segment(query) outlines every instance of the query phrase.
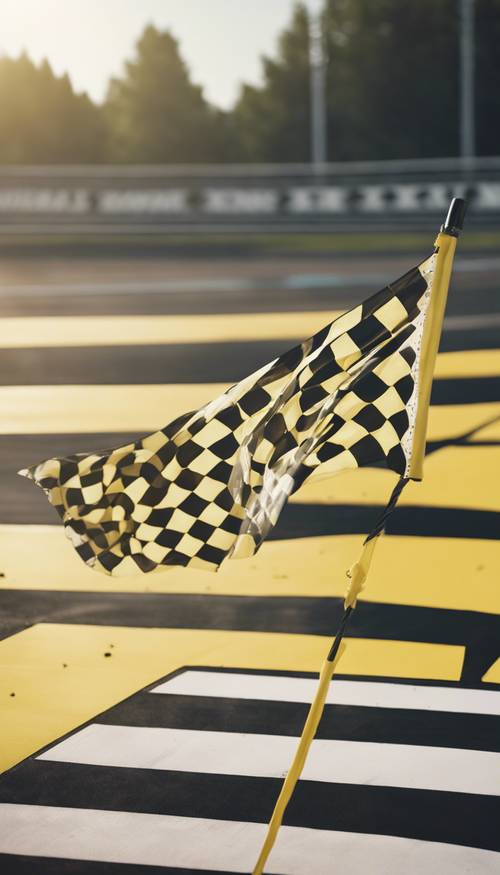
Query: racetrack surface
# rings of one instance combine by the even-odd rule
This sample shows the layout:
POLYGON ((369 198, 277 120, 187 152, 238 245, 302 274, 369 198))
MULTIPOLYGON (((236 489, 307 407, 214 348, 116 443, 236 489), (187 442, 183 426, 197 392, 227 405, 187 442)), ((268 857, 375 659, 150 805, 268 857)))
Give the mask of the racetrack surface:
MULTIPOLYGON (((184 410, 195 408, 321 326, 332 314, 353 305, 413 266, 412 258, 277 259, 3 259, 0 295, 0 662, 0 766, 0 861, 8 872, 76 875, 250 872, 313 692, 313 682, 341 614, 345 575, 395 483, 391 472, 369 469, 308 481, 292 498, 272 536, 254 559, 229 563, 216 575, 183 569, 113 580, 91 571, 77 558, 44 494, 15 471, 50 456, 116 446, 167 423, 184 410)), ((380 545, 362 599, 349 628, 347 647, 308 763, 266 871, 280 875, 329 875, 336 864, 349 873, 491 873, 499 868, 500 762, 500 499, 500 259, 468 256, 457 259, 433 389, 424 482, 409 485, 380 545)))

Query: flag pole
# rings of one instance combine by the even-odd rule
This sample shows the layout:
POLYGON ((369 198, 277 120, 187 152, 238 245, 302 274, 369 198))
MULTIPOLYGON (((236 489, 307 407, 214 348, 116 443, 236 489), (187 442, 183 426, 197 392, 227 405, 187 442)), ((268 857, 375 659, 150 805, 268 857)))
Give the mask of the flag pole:
POLYGON ((409 477, 415 480, 422 480, 428 416, 432 383, 440 338, 457 239, 462 229, 467 205, 465 199, 453 198, 446 219, 439 232, 435 242, 436 264, 430 303, 424 326, 421 351, 422 368, 418 388, 417 412, 409 477))
POLYGON ((360 557, 347 573, 350 580, 344 603, 344 611, 339 627, 320 672, 317 690, 309 710, 293 761, 286 776, 267 829, 267 833, 252 875, 261 875, 273 847, 287 807, 306 762, 307 755, 321 719, 330 683, 347 645, 342 642, 349 619, 356 606, 358 596, 366 580, 378 538, 384 531, 387 520, 394 510, 402 491, 410 479, 421 480, 426 439, 428 411, 436 358, 439 345, 457 238, 462 230, 467 203, 461 198, 454 198, 435 242, 436 263, 429 305, 424 324, 421 352, 422 371, 418 386, 416 419, 411 458, 408 470, 399 480, 394 489, 387 505, 373 529, 365 539, 360 557))
POLYGON ((344 603, 344 611, 336 634, 320 672, 318 686, 313 700, 290 768, 286 776, 267 829, 267 833, 252 875, 262 875, 266 862, 273 847, 287 806, 304 767, 309 749, 314 738, 322 715, 331 679, 346 648, 343 638, 350 617, 356 605, 357 596, 365 581, 377 539, 384 530, 387 519, 394 509, 398 498, 409 479, 401 477, 394 489, 388 504, 373 529, 365 540, 361 556, 357 563, 347 572, 350 582, 344 603))

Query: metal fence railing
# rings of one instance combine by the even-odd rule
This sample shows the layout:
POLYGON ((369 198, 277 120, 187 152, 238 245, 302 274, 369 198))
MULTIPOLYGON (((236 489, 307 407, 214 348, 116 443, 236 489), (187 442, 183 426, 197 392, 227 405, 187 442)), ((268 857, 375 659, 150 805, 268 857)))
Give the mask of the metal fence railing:
POLYGON ((251 231, 314 230, 361 228, 427 227, 443 214, 452 196, 465 197, 469 203, 469 220, 477 226, 491 227, 500 220, 500 156, 465 161, 458 159, 409 160, 328 164, 313 168, 309 165, 59 166, 42 167, 6 166, 0 169, 0 233, 17 232, 115 232, 251 231))

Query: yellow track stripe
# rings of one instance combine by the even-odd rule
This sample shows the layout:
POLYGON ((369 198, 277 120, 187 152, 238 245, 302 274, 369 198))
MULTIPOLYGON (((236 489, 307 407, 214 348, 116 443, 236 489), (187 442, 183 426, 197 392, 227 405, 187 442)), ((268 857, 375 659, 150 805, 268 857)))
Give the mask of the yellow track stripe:
MULTIPOLYGON (((330 639, 323 636, 205 630, 154 629, 58 624, 38 624, 0 642, 0 721, 2 742, 0 746, 0 767, 6 769, 148 684, 185 665, 295 671, 318 671, 330 645, 330 639), (111 652, 112 656, 105 659, 104 652, 111 652)), ((459 681, 464 657, 464 646, 353 638, 349 639, 341 670, 345 674, 459 681)))
POLYGON ((485 682, 500 684, 500 658, 499 656, 495 662, 494 662, 483 676, 481 680, 485 682))
MULTIPOLYGON (((399 501, 399 505, 412 505, 438 507, 454 507, 496 511, 500 511, 500 447, 480 447, 472 445, 468 447, 448 447, 427 456, 424 466, 424 478, 422 482, 409 482, 399 501)), ((367 469, 342 472, 336 475, 328 474, 327 462, 291 497, 290 502, 301 503, 342 504, 384 504, 396 482, 396 474, 382 469, 367 469)))
POLYGON ((500 415, 500 402, 488 403, 431 406, 429 413, 429 420, 427 436, 428 441, 444 440, 459 437, 466 433, 482 426, 500 415))
MULTIPOLYGON (((261 340, 296 340, 310 336, 339 315, 340 311, 308 311, 303 312, 196 315, 107 316, 11 317, 0 318, 0 348, 24 348, 131 345, 184 343, 256 341, 261 340)), ((441 378, 490 376, 500 374, 500 349, 444 352, 438 356, 436 376, 441 378)))
MULTIPOLYGON (((225 391, 227 383, 197 383, 195 384, 84 385, 0 386, 0 434, 12 434, 118 432, 132 431, 138 434, 156 430, 188 410, 195 410, 225 391)), ((435 440, 458 436, 468 430, 481 426, 500 414, 500 404, 449 405, 430 408, 429 439, 435 440)))
MULTIPOLYGON (((229 561, 214 575, 190 569, 174 568, 151 574, 120 578, 105 577, 88 568, 78 557, 59 525, 2 525, 0 529, 0 569, 4 575, 0 589, 84 591, 88 592, 173 593, 239 596, 327 597, 344 595, 347 584, 345 572, 358 556, 362 535, 327 536, 267 542, 254 558, 241 562, 229 561)), ((376 550, 368 584, 362 595, 365 601, 457 610, 476 610, 500 614, 500 592, 497 583, 500 549, 494 541, 400 536, 382 538, 376 550)))
POLYGON ((476 432, 474 436, 471 440, 480 441, 495 440, 500 442, 500 408, 499 413, 495 421, 476 432))
POLYGON ((141 433, 153 431, 187 411, 197 409, 224 391, 228 386, 219 382, 206 384, 126 385, 72 386, 8 386, 0 388, 0 433, 11 434, 115 432, 130 431, 141 433))
POLYGON ((64 317, 12 317, 0 319, 0 347, 53 347, 130 345, 265 340, 302 339, 316 332, 339 315, 339 311, 309 311, 311 312, 221 314, 213 315, 92 316, 64 317))
MULTIPOLYGON (((23 348, 127 345, 240 341, 302 339, 314 333, 339 315, 341 311, 308 311, 304 312, 222 314, 208 315, 168 315, 16 317, 0 318, 0 348, 23 348)), ((442 353, 438 358, 437 377, 486 376, 500 373, 500 349, 442 353)))
POLYGON ((440 378, 460 378, 490 376, 500 375, 500 349, 491 349, 489 350, 474 350, 440 353, 437 358, 435 377, 440 378))

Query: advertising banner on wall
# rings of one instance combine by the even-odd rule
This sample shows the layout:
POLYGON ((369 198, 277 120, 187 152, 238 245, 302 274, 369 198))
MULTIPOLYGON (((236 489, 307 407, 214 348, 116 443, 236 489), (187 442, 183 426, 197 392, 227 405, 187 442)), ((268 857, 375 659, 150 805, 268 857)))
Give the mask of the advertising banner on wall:
POLYGON ((488 225, 500 217, 500 159, 498 165, 478 166, 466 173, 454 167, 440 172, 429 166, 423 170, 402 172, 390 167, 362 174, 344 165, 341 172, 333 165, 326 165, 322 174, 313 173, 309 167, 284 166, 270 167, 76 167, 44 168, 12 167, 0 169, 0 230, 37 228, 108 229, 170 230, 325 229, 331 226, 419 226, 441 214, 453 196, 468 199, 472 221, 488 225))

